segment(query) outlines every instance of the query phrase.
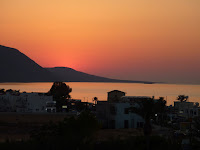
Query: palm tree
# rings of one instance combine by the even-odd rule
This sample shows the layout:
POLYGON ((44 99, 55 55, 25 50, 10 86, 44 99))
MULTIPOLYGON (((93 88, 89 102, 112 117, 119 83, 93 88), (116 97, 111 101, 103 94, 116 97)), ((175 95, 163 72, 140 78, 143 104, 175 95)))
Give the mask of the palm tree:
POLYGON ((163 117, 166 116, 166 102, 163 97, 160 97, 159 99, 154 102, 154 110, 156 115, 157 113, 157 120, 158 118, 160 123, 164 123, 165 118, 164 120, 163 117))
POLYGON ((189 97, 184 95, 178 95, 177 100, 181 101, 182 102, 186 102, 187 101, 189 97))
POLYGON ((155 114, 162 113, 164 113, 165 108, 166 104, 166 101, 162 98, 158 99, 160 100, 155 100, 152 98, 148 98, 150 99, 143 99, 136 102, 139 106, 137 107, 132 107, 131 106, 130 111, 139 115, 145 120, 145 122, 143 130, 144 134, 146 138, 147 149, 149 149, 150 140, 149 137, 150 136, 152 132, 151 119, 154 118, 155 114))

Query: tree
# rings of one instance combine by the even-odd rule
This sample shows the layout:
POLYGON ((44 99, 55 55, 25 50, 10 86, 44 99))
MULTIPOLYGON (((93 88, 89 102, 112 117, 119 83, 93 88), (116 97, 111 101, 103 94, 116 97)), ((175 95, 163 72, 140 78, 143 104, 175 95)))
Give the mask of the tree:
POLYGON ((182 102, 186 102, 187 101, 189 97, 184 95, 178 95, 177 100, 181 101, 182 102))
POLYGON ((196 117, 193 119, 194 123, 194 127, 195 129, 200 131, 200 117, 198 117, 200 116, 196 117))
POLYGON ((159 99, 154 102, 154 113, 158 115, 156 116, 157 118, 157 122, 158 120, 161 124, 161 126, 164 122, 164 120, 166 120, 166 102, 163 97, 160 97, 159 99), (162 119, 164 118, 165 116, 165 119, 162 119))
POLYGON ((139 105, 136 107, 132 107, 131 106, 130 111, 139 115, 145 120, 145 122, 143 130, 145 137, 146 135, 147 143, 147 149, 149 149, 149 134, 150 136, 152 132, 151 119, 155 117, 155 114, 162 113, 164 113, 165 108, 166 104, 166 101, 162 98, 158 99, 160 100, 155 100, 152 98, 148 98, 150 99, 143 99, 136 102, 139 105))
POLYGON ((5 94, 5 89, 0 89, 0 94, 5 94))
POLYGON ((69 95, 72 91, 72 87, 71 89, 69 86, 62 82, 54 82, 49 92, 48 93, 48 94, 53 96, 53 98, 56 102, 56 106, 57 112, 61 112, 62 111, 62 107, 63 105, 67 105, 67 100, 72 97, 69 95))
POLYGON ((31 134, 31 138, 41 143, 42 147, 44 147, 44 149, 52 149, 52 147, 55 147, 55 149, 84 149, 89 149, 90 145, 92 145, 94 140, 93 136, 100 127, 97 120, 96 119, 95 115, 93 114, 89 111, 84 111, 77 117, 73 117, 75 116, 65 118, 64 120, 58 123, 54 123, 52 122, 41 127, 35 129, 31 134))
POLYGON ((192 130, 193 128, 192 133, 193 135, 198 137, 199 139, 200 135, 200 116, 193 118, 193 123, 192 130))

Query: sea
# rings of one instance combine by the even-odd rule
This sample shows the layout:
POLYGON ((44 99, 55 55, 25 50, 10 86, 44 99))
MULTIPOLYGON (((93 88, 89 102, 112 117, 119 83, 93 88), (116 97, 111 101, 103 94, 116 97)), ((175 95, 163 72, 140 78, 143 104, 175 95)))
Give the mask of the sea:
MULTIPOLYGON (((188 102, 199 102, 200 104, 200 85, 195 85, 173 84, 149 84, 127 83, 105 83, 83 82, 66 82, 67 86, 68 85, 72 88, 72 92, 70 94, 73 99, 79 99, 83 101, 84 102, 92 102, 93 98, 96 97, 100 100, 103 101, 107 100, 107 92, 114 90, 120 90, 126 93, 126 96, 153 96, 156 98, 163 97, 167 101, 167 105, 173 105, 175 100, 176 102, 177 100, 177 96, 180 95, 184 95, 189 96, 188 102)), ((43 83, 0 83, 0 89, 6 89, 20 90, 20 92, 40 92, 44 93, 48 92, 53 84, 54 83, 45 83, 41 82, 43 83)))

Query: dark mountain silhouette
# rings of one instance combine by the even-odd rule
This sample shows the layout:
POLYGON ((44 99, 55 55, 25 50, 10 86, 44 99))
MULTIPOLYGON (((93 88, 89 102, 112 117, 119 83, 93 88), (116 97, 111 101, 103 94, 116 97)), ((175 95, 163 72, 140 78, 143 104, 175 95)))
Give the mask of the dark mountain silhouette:
POLYGON ((60 81, 71 82, 115 82, 132 83, 153 83, 151 82, 137 81, 123 80, 111 79, 88 74, 83 72, 77 71, 71 68, 63 67, 56 67, 54 68, 46 68, 48 71, 54 74, 54 76, 58 76, 57 77, 60 81))
POLYGON ((0 82, 52 82, 56 81, 69 82, 112 82, 141 83, 145 83, 150 84, 154 82, 136 81, 123 80, 111 79, 92 75, 78 71, 75 70, 70 68, 65 67, 45 68, 42 67, 25 55, 16 49, 3 46, 0 45, 0 82))
POLYGON ((37 82, 48 81, 52 81, 53 77, 48 71, 40 66, 28 57, 16 49, 3 46, 0 45, 0 82, 37 82))

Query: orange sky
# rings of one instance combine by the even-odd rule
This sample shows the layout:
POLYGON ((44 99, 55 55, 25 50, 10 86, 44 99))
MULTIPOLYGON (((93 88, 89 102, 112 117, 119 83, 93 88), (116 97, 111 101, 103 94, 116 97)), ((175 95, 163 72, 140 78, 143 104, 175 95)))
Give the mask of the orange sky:
POLYGON ((44 67, 64 66, 73 68, 85 72, 103 76, 122 79, 161 81, 189 81, 195 83, 200 81, 200 22, 200 0, 103 0, 9 0, 0 0, 0 44, 16 48, 44 67))

